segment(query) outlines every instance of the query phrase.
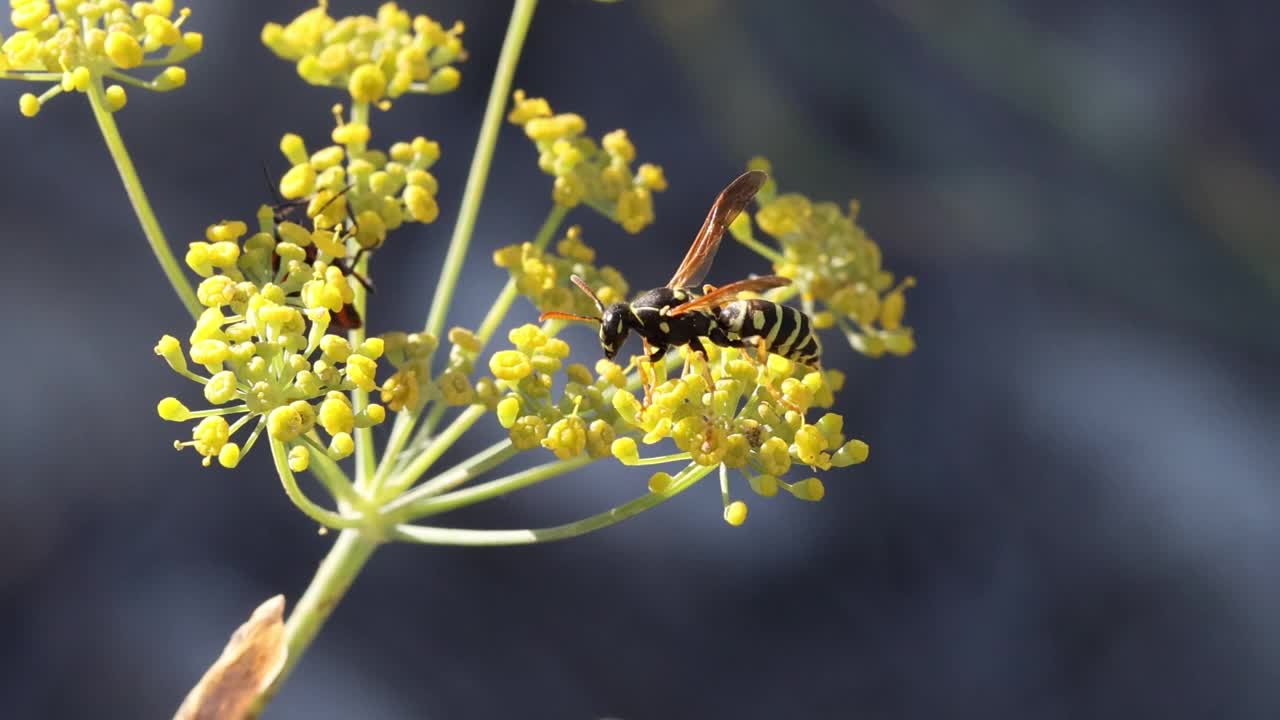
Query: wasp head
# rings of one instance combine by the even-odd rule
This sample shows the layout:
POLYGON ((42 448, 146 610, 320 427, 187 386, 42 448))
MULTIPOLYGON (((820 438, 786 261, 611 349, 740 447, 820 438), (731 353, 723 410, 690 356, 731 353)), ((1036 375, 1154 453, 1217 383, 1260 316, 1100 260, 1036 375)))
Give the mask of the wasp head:
POLYGON ((630 307, 624 303, 615 303, 605 309, 602 314, 599 335, 600 342, 606 358, 612 360, 620 350, 636 322, 634 314, 630 307))

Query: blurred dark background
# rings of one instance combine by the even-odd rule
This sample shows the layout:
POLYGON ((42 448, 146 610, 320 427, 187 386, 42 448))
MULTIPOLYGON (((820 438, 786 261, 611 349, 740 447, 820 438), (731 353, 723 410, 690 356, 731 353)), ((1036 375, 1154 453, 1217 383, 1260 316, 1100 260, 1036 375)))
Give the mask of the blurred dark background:
MULTIPOLYGON (((1280 7, 1272 3, 976 1, 796 2, 673 0, 609 4, 551 1, 540 7, 515 84, 587 119, 593 135, 626 126, 643 160, 663 164, 672 188, 657 198, 658 222, 636 239, 581 211, 587 240, 640 287, 668 277, 715 194, 755 153, 770 156, 783 188, 842 203, 855 196, 891 270, 919 276, 907 307, 921 347, 908 359, 865 360, 828 338, 828 364, 849 371, 841 402, 848 432, 872 445, 870 463, 830 474, 824 503, 756 499, 745 527, 724 525, 714 482, 616 528, 565 543, 505 550, 389 546, 378 553, 267 715, 278 718, 1204 718, 1280 718, 1280 322, 1280 153, 1275 82, 1280 7)), ((0 492, 0 715, 7 717, 167 717, 254 606, 275 592, 295 600, 330 544, 284 497, 260 447, 237 472, 207 469, 169 444, 190 429, 159 421, 153 406, 164 395, 199 396, 151 353, 157 337, 191 328, 148 252, 85 103, 60 97, 31 122, 17 115, 18 83, 0 83, 5 162, 3 299, 16 333, 6 353, 0 492)), ((119 120, 162 223, 179 249, 221 217, 249 217, 267 197, 260 163, 284 170, 277 140, 293 130, 317 147, 328 134, 336 92, 307 86, 257 42, 263 21, 291 19, 307 2, 191 4, 208 49, 190 63, 189 87, 164 96, 134 90, 119 120)), ((377 145, 423 133, 441 142, 441 220, 399 233, 374 262, 373 331, 419 326, 447 243, 509 6, 438 0, 403 5, 467 25, 463 89, 446 97, 405 99, 373 120, 377 145)), ((452 322, 475 326, 503 278, 487 261, 493 247, 531 238, 548 207, 550 186, 520 130, 506 125, 452 322)), ((604 464, 448 520, 476 527, 528 527, 567 521, 643 492, 645 474, 604 464)), ((761 270, 757 257, 734 243, 722 250, 713 280, 761 270)), ((333 15, 375 11, 376 3, 333 0, 333 15)), ((588 331, 569 330, 584 359, 596 357, 588 331)), ((477 446, 500 433, 491 422, 468 439, 477 446)), ((522 301, 511 322, 534 317, 522 301)))

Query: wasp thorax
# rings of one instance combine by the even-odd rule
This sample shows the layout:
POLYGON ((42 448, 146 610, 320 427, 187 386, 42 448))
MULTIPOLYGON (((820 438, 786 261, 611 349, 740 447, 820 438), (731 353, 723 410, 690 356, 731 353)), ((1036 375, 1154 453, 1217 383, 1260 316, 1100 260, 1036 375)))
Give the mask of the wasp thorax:
POLYGON ((602 316, 599 335, 601 344, 607 359, 612 359, 619 351, 627 338, 630 331, 636 324, 634 314, 629 306, 624 303, 616 303, 606 308, 602 316))

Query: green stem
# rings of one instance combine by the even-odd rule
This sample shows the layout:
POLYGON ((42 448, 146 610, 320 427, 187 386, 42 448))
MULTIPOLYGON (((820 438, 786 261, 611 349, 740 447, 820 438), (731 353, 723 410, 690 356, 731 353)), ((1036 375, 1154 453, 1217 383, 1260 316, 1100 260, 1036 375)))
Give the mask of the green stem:
POLYGON ((400 495, 428 470, 474 423, 488 411, 483 405, 473 405, 468 407, 423 450, 404 470, 388 479, 385 487, 381 488, 378 497, 383 502, 400 495))
POLYGON ((62 73, 34 71, 5 71, 0 73, 0 79, 7 80, 29 81, 36 82, 60 82, 62 78, 62 73))
POLYGON ((178 262, 172 253, 148 200, 107 103, 100 76, 95 76, 88 89, 88 94, 90 105, 110 154, 115 164, 148 243, 170 283, 184 305, 193 317, 198 317, 203 309, 198 301, 194 290, 178 262))
POLYGON ((363 524, 360 519, 344 516, 316 505, 301 490, 292 471, 288 466, 287 451, 283 443, 273 438, 269 438, 276 469, 288 498, 305 514, 326 528, 347 529, 359 527, 363 524))
POLYGON ((332 613, 379 544, 365 537, 357 530, 344 530, 320 564, 316 574, 289 616, 285 626, 285 640, 288 651, 287 660, 272 684, 259 697, 251 716, 256 716, 275 694, 297 664, 323 625, 332 613))
POLYGON ((479 546, 504 546, 547 542, 571 538, 616 524, 669 500, 691 487, 715 468, 690 465, 674 478, 673 484, 660 493, 652 493, 606 511, 575 522, 545 528, 513 530, 476 530, 408 525, 395 525, 390 536, 396 540, 429 544, 479 546))
POLYGON ((448 407, 442 403, 437 403, 428 414, 419 430, 415 436, 412 445, 416 446, 424 442, 434 431, 448 407))
POLYGON ((681 452, 662 456, 658 456, 646 458, 639 458, 636 462, 624 463, 630 466, 645 466, 670 463, 670 462, 687 461, 691 459, 689 452, 681 452))
POLYGON ((301 439, 310 449, 311 455, 309 468, 325 487, 336 502, 343 504, 347 507, 354 507, 358 505, 359 499, 348 477, 339 465, 328 456, 326 448, 316 439, 308 435, 304 435, 301 439))
POLYGON ((785 259, 782 254, 752 237, 742 237, 735 234, 734 237, 742 244, 753 250, 776 265, 785 264, 785 259))
POLYGON ((426 331, 441 338, 450 303, 463 265, 483 195, 500 127, 511 89, 512 81, 525 38, 538 0, 516 0, 503 44, 467 180, 457 220, 441 272, 425 327, 426 331))
MULTIPOLYGON (((466 255, 485 188, 504 112, 521 51, 537 4, 537 0, 516 0, 502 47, 454 229, 424 328, 437 338, 442 338, 446 317, 466 255)), ((397 417, 385 452, 376 470, 370 490, 378 494, 392 472, 397 458, 412 434, 420 413, 401 412, 397 417)), ((420 436, 431 435, 441 411, 434 408, 420 436)))
MULTIPOLYGON (((376 468, 372 427, 362 427, 354 430, 355 452, 356 488, 365 488, 375 475, 376 468)), ((363 283, 353 282, 353 308, 362 320, 361 327, 348 331, 348 340, 353 348, 358 348, 365 341, 367 330, 367 291, 363 283)), ((369 103, 354 101, 350 109, 349 122, 368 125, 370 109, 369 103)), ((368 406, 369 399, 367 391, 355 388, 352 392, 352 406, 357 412, 368 406)), ((367 277, 369 256, 367 252, 362 254, 353 271, 367 277)), ((365 148, 363 144, 352 144, 349 149, 350 156, 357 157, 364 153, 365 148)))
POLYGON ((394 510, 389 506, 383 514, 390 522, 398 524, 413 519, 442 513, 513 492, 574 470, 592 462, 594 458, 579 456, 568 460, 548 463, 468 488, 435 497, 422 497, 402 505, 394 510))
POLYGON ((404 507, 422 499, 435 496, 457 487, 514 457, 518 452, 508 439, 500 441, 481 451, 470 458, 439 474, 428 481, 406 492, 384 506, 381 511, 384 516, 392 516, 404 507))
MULTIPOLYGON (((517 294, 517 286, 515 278, 508 280, 493 306, 486 315, 479 328, 477 336, 483 347, 496 331, 506 315, 517 294)), ((533 245, 540 250, 545 249, 551 239, 557 232, 570 209, 556 204, 543 223, 533 241, 533 245)))
POLYGON ((396 418, 386 445, 376 468, 371 485, 367 489, 369 496, 377 496, 387 479, 398 465, 398 459, 404 448, 412 432, 420 411, 410 411, 406 410, 397 414, 396 418))

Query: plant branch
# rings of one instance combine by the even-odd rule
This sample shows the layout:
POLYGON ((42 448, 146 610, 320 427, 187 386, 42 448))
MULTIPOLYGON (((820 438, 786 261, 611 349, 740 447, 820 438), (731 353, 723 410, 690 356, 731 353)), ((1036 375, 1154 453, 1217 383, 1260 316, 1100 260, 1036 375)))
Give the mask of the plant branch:
POLYGON ((394 526, 390 536, 397 540, 427 544, 476 546, 502 546, 541 543, 571 538, 616 524, 658 505, 685 491, 714 469, 691 464, 674 477, 671 485, 660 493, 651 493, 609 510, 575 522, 544 528, 512 530, 476 530, 422 526, 405 524, 394 526))
MULTIPOLYGON (((482 346, 486 345, 505 317, 517 294, 517 285, 515 279, 510 278, 482 322, 476 334, 482 346)), ((540 250, 545 249, 552 237, 554 237, 570 209, 556 204, 550 212, 534 238, 533 245, 540 250)))
POLYGON ((88 89, 89 102, 109 152, 116 166, 127 194, 147 240, 156 258, 174 290, 193 317, 199 317, 203 309, 189 280, 173 254, 155 216, 107 103, 100 76, 95 76, 88 89))
POLYGON ((308 498, 301 490, 287 460, 287 450, 282 442, 271 437, 269 441, 276 469, 287 496, 305 514, 326 528, 347 529, 359 527, 363 524, 360 519, 346 516, 320 507, 308 498))
POLYGON ((344 530, 320 564, 314 577, 297 603, 285 624, 285 640, 288 651, 287 660, 272 684, 260 695, 250 716, 255 718, 275 694, 291 673, 325 622, 332 613, 378 545, 375 541, 368 539, 359 530, 344 530))
POLYGON ((518 452, 509 439, 504 439, 479 452, 470 458, 439 474, 428 481, 404 493, 383 507, 381 512, 385 516, 391 516, 416 501, 441 494, 459 486, 515 456, 518 452))
POLYGON ((516 0, 503 44, 467 180, 457 219, 424 330, 442 338, 445 320, 466 255, 483 195, 498 135, 521 51, 537 4, 537 0, 516 0))
POLYGON ((434 497, 428 496, 416 498, 393 511, 389 506, 383 515, 393 522, 400 523, 412 519, 438 514, 507 494, 544 481, 582 467, 595 459, 587 456, 579 456, 571 459, 542 464, 517 473, 464 489, 434 497))
POLYGON ((400 472, 389 478, 385 487, 380 488, 378 497, 384 502, 401 494, 407 489, 423 474, 488 410, 482 405, 473 405, 468 407, 447 427, 437 436, 433 438, 429 445, 400 472))

